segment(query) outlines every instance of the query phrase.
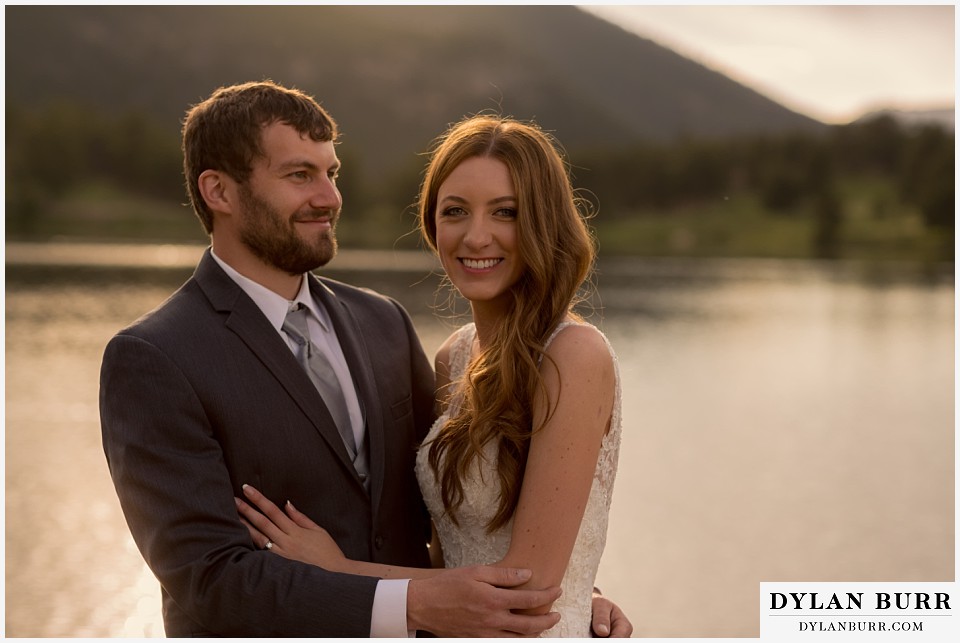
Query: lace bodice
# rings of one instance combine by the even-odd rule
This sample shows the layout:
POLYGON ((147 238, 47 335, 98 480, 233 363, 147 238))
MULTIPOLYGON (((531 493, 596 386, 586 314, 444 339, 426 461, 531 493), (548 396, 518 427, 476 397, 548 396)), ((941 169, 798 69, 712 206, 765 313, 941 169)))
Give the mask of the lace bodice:
MULTIPOLYGON (((542 635, 553 637, 590 637, 592 589, 606 539, 609 509, 616 475, 621 434, 621 385, 616 355, 604 336, 614 364, 616 378, 615 395, 610 428, 602 441, 593 481, 581 525, 562 584, 563 594, 552 608, 563 616, 557 625, 542 635)), ((416 472, 423 496, 438 531, 446 567, 454 567, 493 563, 502 559, 509 549, 513 520, 490 535, 485 527, 499 506, 499 488, 495 471, 497 443, 490 441, 485 446, 484 452, 487 457, 474 459, 467 477, 463 482, 464 500, 457 513, 459 527, 445 514, 437 481, 428 460, 428 448, 419 449, 416 464, 416 472)), ((450 382, 457 382, 468 364, 476 330, 472 322, 459 329, 450 349, 450 382)), ((459 394, 455 391, 448 409, 435 423, 428 434, 425 443, 433 439, 447 420, 459 407, 459 394)), ((565 322, 560 324, 547 341, 546 346, 566 327, 578 322, 565 322)))

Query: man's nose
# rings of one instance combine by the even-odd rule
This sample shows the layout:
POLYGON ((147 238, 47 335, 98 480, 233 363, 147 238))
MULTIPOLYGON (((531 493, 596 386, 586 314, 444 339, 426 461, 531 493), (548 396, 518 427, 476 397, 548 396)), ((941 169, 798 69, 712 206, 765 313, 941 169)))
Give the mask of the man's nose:
POLYGON ((342 197, 333 179, 325 177, 315 182, 315 190, 311 196, 310 203, 311 207, 318 209, 328 209, 339 210, 342 205, 342 197))

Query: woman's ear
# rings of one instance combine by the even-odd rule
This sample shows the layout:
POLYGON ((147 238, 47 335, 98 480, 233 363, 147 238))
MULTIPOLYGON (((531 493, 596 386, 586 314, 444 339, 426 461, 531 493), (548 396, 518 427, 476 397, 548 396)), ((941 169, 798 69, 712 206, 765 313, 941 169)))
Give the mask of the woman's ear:
POLYGON ((232 196, 236 193, 230 188, 235 184, 230 177, 217 170, 205 170, 198 178, 198 188, 208 208, 214 212, 230 213, 235 200, 232 196))

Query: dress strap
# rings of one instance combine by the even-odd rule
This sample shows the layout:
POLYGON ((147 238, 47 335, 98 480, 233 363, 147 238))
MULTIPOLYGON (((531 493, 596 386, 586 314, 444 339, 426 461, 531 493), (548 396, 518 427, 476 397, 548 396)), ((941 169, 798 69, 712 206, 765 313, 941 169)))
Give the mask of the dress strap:
POLYGON ((464 394, 461 380, 468 364, 476 332, 474 323, 469 323, 462 326, 456 331, 456 335, 450 346, 449 361, 449 376, 451 385, 450 394, 444 416, 451 417, 457 414, 464 394))
MULTIPOLYGON (((612 358, 616 361, 616 355, 608 339, 601 330, 589 322, 570 320, 566 320, 557 325, 546 341, 543 350, 546 352, 551 343, 562 330, 570 326, 581 326, 591 328, 602 337, 612 358)), ((542 363, 542 355, 540 360, 542 363)))
POLYGON ((549 346, 558 334, 565 328, 569 326, 578 325, 589 325, 574 321, 567 320, 560 323, 556 326, 544 344, 544 351, 546 351, 549 346))
MULTIPOLYGON (((450 348, 450 374, 451 380, 455 380, 462 376, 468 364, 473 343, 476 336, 476 329, 475 324, 471 322, 458 329, 456 337, 450 348)), ((602 332, 590 323, 571 320, 566 320, 556 326, 544 344, 544 353, 552 342, 561 331, 570 326, 585 326, 593 329, 601 335, 613 355, 612 347, 602 332)), ((540 361, 542 362, 542 355, 540 361)))
POLYGON ((471 350, 476 333, 476 328, 474 323, 468 323, 461 327, 457 332, 457 336, 451 346, 450 351, 450 374, 451 380, 456 380, 463 374, 469 361, 471 350))
MULTIPOLYGON (((543 351, 546 352, 552 342, 562 330, 569 326, 592 326, 587 323, 569 320, 558 323, 544 344, 543 351)), ((537 362, 542 364, 542 354, 537 362)))

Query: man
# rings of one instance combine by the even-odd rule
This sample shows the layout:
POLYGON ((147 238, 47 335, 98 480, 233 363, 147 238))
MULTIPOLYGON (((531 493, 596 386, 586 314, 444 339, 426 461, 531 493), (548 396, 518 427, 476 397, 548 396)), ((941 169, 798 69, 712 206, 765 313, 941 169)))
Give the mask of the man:
MULTIPOLYGON (((111 339, 102 364, 100 403, 104 450, 124 513, 138 547, 161 584, 166 635, 397 637, 418 629, 442 636, 488 636, 537 633, 554 625, 557 614, 530 616, 512 612, 553 602, 560 590, 507 589, 524 583, 524 571, 479 567, 450 570, 430 580, 392 581, 332 573, 255 548, 232 500, 247 482, 271 498, 289 500, 328 530, 348 557, 408 566, 428 566, 429 521, 414 474, 414 452, 433 420, 433 373, 405 311, 392 299, 309 274, 334 256, 341 201, 337 187, 336 124, 310 96, 264 81, 222 88, 189 112, 183 129, 184 169, 191 201, 212 242, 192 277, 161 306, 111 339), (313 367, 314 353, 320 353, 327 370, 324 377, 313 367)), ((614 634, 629 633, 629 623, 609 601, 599 600, 599 621, 614 620, 614 634)))

